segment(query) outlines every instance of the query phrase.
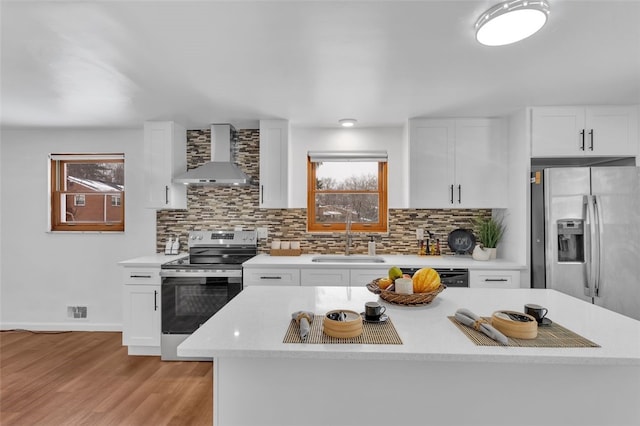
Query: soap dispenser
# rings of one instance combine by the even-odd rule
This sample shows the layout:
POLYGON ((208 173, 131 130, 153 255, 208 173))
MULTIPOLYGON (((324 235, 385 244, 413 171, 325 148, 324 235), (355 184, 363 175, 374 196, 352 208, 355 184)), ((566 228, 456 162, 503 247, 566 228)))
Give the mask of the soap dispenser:
POLYGON ((170 255, 172 250, 173 242, 172 237, 169 237, 169 238, 166 243, 165 248, 165 252, 164 250, 165 255, 170 255))
POLYGON ((376 244, 374 240, 374 238, 371 234, 370 239, 370 240, 368 243, 368 255, 371 256, 375 256, 376 252, 376 244))
POLYGON ((180 239, 176 236, 171 248, 171 254, 175 255, 179 253, 180 244, 179 240, 180 239))

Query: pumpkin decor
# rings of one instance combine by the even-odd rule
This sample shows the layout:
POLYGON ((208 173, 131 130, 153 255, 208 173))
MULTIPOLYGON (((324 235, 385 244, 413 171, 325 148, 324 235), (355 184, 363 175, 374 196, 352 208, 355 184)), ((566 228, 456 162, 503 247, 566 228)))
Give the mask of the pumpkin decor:
POLYGON ((413 289, 414 293, 426 293, 434 291, 440 287, 441 282, 440 277, 437 271, 432 268, 421 268, 414 274, 412 279, 413 283, 413 289))

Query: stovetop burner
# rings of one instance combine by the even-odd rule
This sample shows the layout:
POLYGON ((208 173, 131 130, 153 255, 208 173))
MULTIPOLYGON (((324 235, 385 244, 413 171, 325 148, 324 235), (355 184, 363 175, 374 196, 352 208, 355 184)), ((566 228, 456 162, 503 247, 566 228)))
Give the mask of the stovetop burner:
POLYGON ((240 270, 242 263, 257 255, 257 237, 255 231, 190 231, 189 236, 189 257, 162 264, 162 269, 195 270, 240 270))

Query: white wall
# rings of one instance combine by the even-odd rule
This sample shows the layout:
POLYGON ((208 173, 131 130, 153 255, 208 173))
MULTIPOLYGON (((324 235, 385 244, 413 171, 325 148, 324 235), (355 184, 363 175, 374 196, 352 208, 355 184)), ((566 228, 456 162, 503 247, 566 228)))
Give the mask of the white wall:
POLYGON ((143 130, 3 130, 1 134, 0 157, 0 236, 0 266, 0 329, 18 328, 48 330, 120 330, 122 322, 122 275, 117 261, 155 253, 155 211, 143 208, 141 203, 143 199, 143 130), (47 233, 48 201, 48 154, 53 152, 123 152, 125 156, 125 232, 112 234, 86 233, 47 233), (88 320, 67 319, 67 305, 88 305, 88 320))
MULTIPOLYGON (((530 224, 529 220, 530 188, 530 150, 528 110, 522 110, 510 115, 508 123, 508 201, 509 209, 496 213, 504 215, 506 230, 503 242, 500 245, 498 256, 525 265, 529 265, 529 254, 530 224)), ((530 287, 530 273, 528 268, 521 273, 521 287, 530 287)))
POLYGON ((291 154, 289 158, 289 176, 291 208, 307 208, 307 153, 311 150, 345 151, 352 150, 386 150, 388 154, 388 168, 389 208, 406 208, 408 204, 404 190, 408 185, 408 173, 404 165, 408 164, 407 151, 403 137, 403 128, 363 128, 341 129, 311 128, 291 128, 289 141, 291 154))

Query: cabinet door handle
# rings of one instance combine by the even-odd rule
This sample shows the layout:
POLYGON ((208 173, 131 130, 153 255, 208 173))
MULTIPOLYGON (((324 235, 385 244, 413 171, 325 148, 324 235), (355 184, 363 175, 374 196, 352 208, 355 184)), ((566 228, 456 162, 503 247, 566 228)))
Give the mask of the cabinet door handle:
POLYGON ((505 282, 509 280, 505 278, 498 278, 494 279, 490 278, 488 278, 483 281, 488 282, 505 282))
POLYGON ((461 185, 458 185, 458 203, 461 204, 461 185))
POLYGON ((590 148, 589 146, 590 151, 593 151, 594 149, 594 130, 592 129, 591 128, 589 133, 590 137, 590 148))
POLYGON ((260 279, 272 279, 279 280, 283 278, 280 276, 261 276, 260 279))
POLYGON ((580 150, 584 151, 585 149, 585 131, 584 129, 580 132, 582 141, 580 148, 580 150))
POLYGON ((154 290, 154 311, 157 311, 158 309, 157 299, 158 291, 156 290, 154 290))
POLYGON ((165 204, 169 204, 168 193, 169 195, 169 188, 167 184, 165 187, 165 204))
POLYGON ((453 204, 454 204, 454 184, 450 185, 450 203, 453 204))
POLYGON ((130 275, 131 278, 150 278, 148 279, 152 278, 151 275, 130 275))
POLYGON ((261 204, 264 203, 264 185, 261 185, 261 204))

